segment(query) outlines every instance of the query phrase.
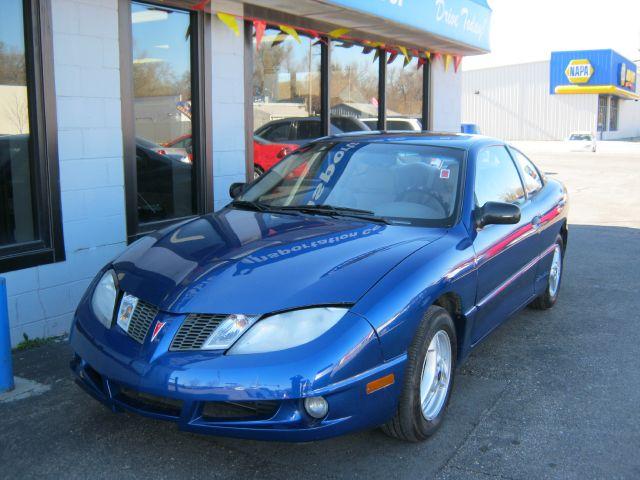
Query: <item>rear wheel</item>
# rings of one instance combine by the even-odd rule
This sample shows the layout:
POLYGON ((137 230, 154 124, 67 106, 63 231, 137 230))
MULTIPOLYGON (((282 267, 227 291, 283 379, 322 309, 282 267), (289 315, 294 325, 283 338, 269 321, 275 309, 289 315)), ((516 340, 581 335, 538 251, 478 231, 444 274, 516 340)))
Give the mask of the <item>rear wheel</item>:
POLYGON ((440 427, 449 399, 453 382, 456 354, 456 337, 454 323, 449 313, 441 307, 431 306, 425 315, 408 350, 407 365, 403 387, 396 413, 392 419, 381 427, 387 435, 406 441, 415 442, 426 440, 440 427))
POLYGON ((543 310, 552 308, 556 302, 559 294, 563 271, 563 259, 564 249, 562 237, 558 235, 554 247, 552 260, 548 275, 547 285, 544 292, 533 301, 530 305, 533 308, 543 310))

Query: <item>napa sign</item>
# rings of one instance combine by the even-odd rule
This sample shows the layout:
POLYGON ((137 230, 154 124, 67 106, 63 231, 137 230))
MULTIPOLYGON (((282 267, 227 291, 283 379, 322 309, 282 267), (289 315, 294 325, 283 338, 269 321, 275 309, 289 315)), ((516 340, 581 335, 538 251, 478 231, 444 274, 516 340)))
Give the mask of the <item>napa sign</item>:
MULTIPOLYGON (((398 24, 404 25, 448 39, 479 51, 489 52, 489 36, 491 12, 486 0, 326 0, 326 3, 331 3, 349 9, 355 10, 368 15, 373 15, 398 24)), ((430 46, 424 45, 425 49, 430 46)))
POLYGON ((567 66, 565 70, 565 74, 570 83, 575 84, 580 84, 587 83, 593 74, 594 70, 591 64, 588 59, 578 59, 576 60, 571 60, 567 66))
POLYGON ((610 49, 604 50, 591 50, 552 52, 550 66, 550 94, 600 94, 613 95, 623 98, 637 99, 636 86, 637 67, 635 63, 610 49))

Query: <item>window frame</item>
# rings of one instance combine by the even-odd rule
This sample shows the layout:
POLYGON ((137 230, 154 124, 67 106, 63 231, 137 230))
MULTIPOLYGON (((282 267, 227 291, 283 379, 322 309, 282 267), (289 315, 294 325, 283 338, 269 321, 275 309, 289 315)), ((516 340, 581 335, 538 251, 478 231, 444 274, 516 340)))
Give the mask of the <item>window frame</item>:
POLYGON ((51 9, 50 0, 22 0, 25 41, 25 57, 29 118, 29 153, 31 162, 31 178, 34 209, 34 219, 37 225, 39 239, 0 247, 0 273, 57 262, 65 261, 65 255, 61 208, 57 129, 56 101, 54 83, 52 33, 51 26, 51 9))
MULTIPOLYGON (((529 197, 528 197, 522 176, 517 164, 509 150, 510 147, 506 144, 492 144, 490 145, 486 145, 479 149, 475 155, 473 184, 474 208, 482 208, 483 205, 477 204, 476 189, 476 184, 478 176, 478 157, 486 150, 490 148, 501 147, 506 151, 507 157, 511 162, 517 174, 523 193, 522 200, 516 203, 510 202, 505 203, 512 203, 517 206, 521 206, 528 201, 529 197)), ((495 201, 494 199, 489 201, 495 201)))
POLYGON ((526 199, 534 197, 543 190, 546 184, 546 179, 537 166, 531 159, 520 150, 508 144, 507 148, 512 159, 515 165, 523 185, 526 199), (538 174, 541 184, 540 188, 532 193, 527 192, 526 183, 524 180, 524 173, 521 169, 518 161, 515 156, 515 153, 518 153, 524 157, 533 167, 538 174))
POLYGON ((173 3, 143 0, 118 0, 121 104, 127 235, 127 242, 131 243, 143 236, 170 225, 213 211, 214 186, 213 177, 213 161, 212 157, 213 145, 210 123, 212 116, 211 89, 212 76, 211 57, 211 14, 201 11, 195 11, 173 3), (193 215, 140 224, 137 208, 137 179, 133 82, 133 36, 131 18, 131 4, 135 1, 146 5, 178 10, 189 14, 191 30, 191 92, 192 114, 191 129, 193 158, 198 159, 194 163, 192 182, 195 210, 193 215))
MULTIPOLYGON (((245 109, 245 136, 247 140, 246 157, 246 177, 248 182, 253 181, 253 101, 253 68, 254 61, 253 36, 253 21, 245 20, 244 25, 244 36, 245 76, 244 87, 245 109)), ((322 136, 331 136, 330 106, 330 66, 334 40, 326 36, 321 36, 320 93, 320 117, 322 125, 322 136)), ((272 27, 277 28, 278 23, 318 31, 327 31, 327 24, 322 23, 263 7, 245 3, 245 15, 252 18, 263 19, 267 24, 267 28, 272 27)), ((423 131, 430 130, 431 124, 431 74, 432 60, 427 58, 423 66, 422 103, 422 114, 420 119, 423 131)), ((386 71, 387 67, 385 49, 380 49, 378 61, 378 128, 383 129, 386 125, 386 71)), ((354 42, 357 46, 361 44, 354 42)))
POLYGON ((618 131, 619 125, 619 116, 620 102, 620 98, 616 96, 611 96, 609 100, 609 110, 608 127, 608 131, 618 131))

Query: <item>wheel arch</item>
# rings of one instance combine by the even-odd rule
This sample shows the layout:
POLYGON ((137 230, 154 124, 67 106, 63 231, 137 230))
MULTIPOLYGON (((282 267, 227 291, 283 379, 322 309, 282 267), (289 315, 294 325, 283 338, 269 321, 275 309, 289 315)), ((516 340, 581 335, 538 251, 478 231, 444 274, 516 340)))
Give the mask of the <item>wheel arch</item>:
POLYGON ((467 319, 463 312, 462 303, 462 297, 458 294, 454 292, 447 292, 440 295, 433 303, 433 304, 446 310, 452 317, 456 331, 458 360, 463 357, 464 341, 466 333, 467 319))

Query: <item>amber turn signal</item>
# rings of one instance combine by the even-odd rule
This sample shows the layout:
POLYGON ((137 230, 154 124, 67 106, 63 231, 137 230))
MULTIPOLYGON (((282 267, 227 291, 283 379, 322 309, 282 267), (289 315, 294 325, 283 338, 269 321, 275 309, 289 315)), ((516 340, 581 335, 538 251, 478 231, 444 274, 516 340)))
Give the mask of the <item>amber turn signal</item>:
POLYGON ((366 386, 366 394, 370 394, 381 389, 393 384, 395 380, 394 374, 390 374, 370 382, 366 386))

